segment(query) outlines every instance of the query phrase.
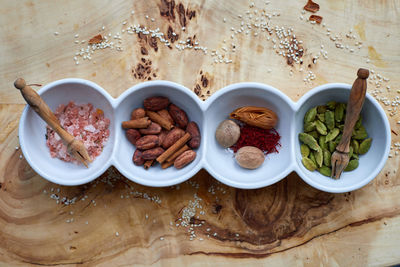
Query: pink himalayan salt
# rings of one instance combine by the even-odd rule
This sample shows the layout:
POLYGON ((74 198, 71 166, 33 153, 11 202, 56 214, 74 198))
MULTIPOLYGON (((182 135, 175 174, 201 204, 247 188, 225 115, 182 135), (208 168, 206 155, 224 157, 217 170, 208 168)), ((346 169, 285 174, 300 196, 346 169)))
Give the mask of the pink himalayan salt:
MULTIPOLYGON (((63 128, 77 139, 82 141, 92 160, 101 154, 102 150, 108 139, 110 134, 109 128, 110 120, 104 117, 103 111, 99 109, 94 109, 92 104, 77 105, 72 101, 65 105, 61 104, 56 110, 55 114, 63 128)), ((77 164, 81 163, 68 154, 67 149, 58 134, 53 131, 49 126, 47 126, 46 143, 50 150, 50 153, 53 158, 55 157, 67 162, 73 162, 77 164)))

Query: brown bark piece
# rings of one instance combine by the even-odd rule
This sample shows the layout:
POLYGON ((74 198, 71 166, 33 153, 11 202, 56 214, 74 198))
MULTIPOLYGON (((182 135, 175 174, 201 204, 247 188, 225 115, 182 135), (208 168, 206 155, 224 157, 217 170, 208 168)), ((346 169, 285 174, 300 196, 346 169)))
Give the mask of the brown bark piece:
POLYGON ((88 44, 98 44, 102 42, 103 40, 103 38, 101 34, 99 34, 95 36, 89 40, 88 44))
POLYGON ((318 24, 319 24, 321 23, 323 18, 321 16, 315 15, 311 15, 309 18, 310 21, 314 21, 318 24))
POLYGON ((304 10, 306 10, 314 13, 318 11, 320 7, 319 4, 316 3, 311 0, 308 0, 307 4, 304 6, 304 10))

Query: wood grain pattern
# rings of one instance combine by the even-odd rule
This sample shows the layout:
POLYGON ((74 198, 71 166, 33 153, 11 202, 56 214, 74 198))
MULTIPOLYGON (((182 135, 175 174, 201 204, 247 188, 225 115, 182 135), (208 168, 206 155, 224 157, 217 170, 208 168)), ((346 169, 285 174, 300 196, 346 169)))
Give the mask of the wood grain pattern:
POLYGON ((13 266, 44 265, 124 266, 153 264, 157 266, 184 265, 204 266, 227 265, 339 265, 344 266, 389 265, 399 263, 400 203, 400 156, 395 154, 399 149, 394 145, 400 143, 399 113, 383 102, 395 100, 400 88, 400 59, 399 48, 400 32, 399 1, 355 1, 320 0, 318 13, 326 25, 313 25, 305 20, 312 14, 301 12, 306 1, 270 1, 254 1, 255 6, 251 8, 251 1, 171 1, 165 0, 145 1, 58 1, 1 1, 0 10, 0 121, 0 265, 13 266), (112 167, 101 177, 88 185, 72 187, 62 187, 48 182, 36 174, 22 157, 18 142, 18 121, 25 102, 12 85, 16 77, 24 77, 29 82, 43 84, 66 77, 76 77, 92 80, 107 90, 113 97, 117 97, 129 87, 148 79, 164 79, 180 83, 197 93, 204 100, 219 89, 235 82, 251 81, 267 83, 279 89, 296 101, 313 87, 329 82, 353 83, 355 72, 360 66, 373 70, 368 83, 368 92, 379 98, 390 120, 393 146, 392 155, 378 177, 362 189, 347 194, 330 194, 313 189, 293 173, 277 184, 257 190, 237 190, 218 183, 204 170, 188 181, 178 186, 163 188, 150 188, 131 183, 112 167), (264 32, 254 35, 255 31, 232 35, 231 27, 239 29, 248 9, 253 15, 251 22, 263 11, 271 16, 270 27, 291 27, 304 48, 303 64, 288 65, 285 58, 276 53, 272 39, 278 39, 274 32, 270 37, 264 32), (74 56, 91 38, 99 33, 108 36, 124 50, 106 49, 95 51, 90 61, 78 56, 79 65, 75 65, 74 56), (170 27, 171 49, 148 35, 121 33, 129 25, 141 25, 167 34, 170 27), (174 46, 182 40, 191 44, 197 42, 208 49, 206 54, 199 50, 187 49, 181 51, 174 46), (224 55, 233 63, 216 63, 212 50, 224 55), (121 43, 113 37, 118 31, 121 37, 121 43))

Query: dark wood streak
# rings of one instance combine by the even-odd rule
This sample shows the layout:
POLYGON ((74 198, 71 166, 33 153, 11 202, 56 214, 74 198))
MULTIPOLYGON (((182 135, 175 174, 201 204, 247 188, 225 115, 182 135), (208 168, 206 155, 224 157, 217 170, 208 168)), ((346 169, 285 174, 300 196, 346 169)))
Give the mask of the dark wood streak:
POLYGON ((41 266, 51 266, 68 265, 79 265, 84 264, 89 262, 83 261, 70 262, 62 263, 54 263, 48 264, 32 261, 26 260, 22 260, 20 261, 29 264, 41 266))
POLYGON ((175 1, 173 0, 170 1, 166 0, 161 0, 159 5, 160 15, 167 18, 169 20, 174 21, 175 19, 174 9, 175 7, 175 1))
POLYGON ((348 226, 353 227, 361 226, 362 225, 375 222, 381 220, 381 219, 390 218, 394 217, 400 214, 400 209, 397 209, 397 211, 393 211, 389 213, 380 215, 378 216, 369 218, 359 221, 348 224, 348 226))
MULTIPOLYGON (((329 235, 337 232, 341 230, 349 227, 358 226, 365 224, 372 223, 384 219, 392 218, 398 216, 400 213, 400 211, 396 212, 393 212, 364 220, 357 222, 350 223, 329 232, 323 233, 312 237, 305 241, 294 246, 289 247, 278 251, 270 252, 264 252, 260 253, 260 251, 246 249, 252 252, 245 253, 247 252, 232 253, 216 252, 209 252, 199 251, 187 253, 186 255, 197 255, 201 254, 209 256, 219 256, 233 258, 265 258, 270 256, 276 254, 288 251, 302 246, 320 237, 329 235)), ((237 241, 242 242, 242 239, 237 241)), ((225 241, 220 239, 219 239, 221 241, 225 241)))
POLYGON ((179 18, 179 21, 182 27, 186 27, 186 20, 185 9, 182 3, 179 3, 178 7, 177 5, 177 10, 179 18))
POLYGON ((206 76, 204 75, 202 75, 201 78, 202 85, 203 87, 207 87, 209 82, 206 76))

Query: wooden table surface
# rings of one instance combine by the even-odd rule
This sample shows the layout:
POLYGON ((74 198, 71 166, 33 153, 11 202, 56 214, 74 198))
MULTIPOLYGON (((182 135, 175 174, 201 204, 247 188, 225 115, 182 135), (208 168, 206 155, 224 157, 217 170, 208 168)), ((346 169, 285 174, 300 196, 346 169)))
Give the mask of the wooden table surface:
POLYGON ((321 9, 315 14, 323 17, 321 25, 309 23, 308 18, 313 13, 302 11, 306 1, 219 1, 215 0, 169 1, 165 0, 143 1, 24 1, 1 0, 0 6, 0 265, 71 265, 130 266, 134 264, 215 266, 220 265, 315 265, 346 266, 389 265, 400 263, 400 155, 400 119, 398 101, 400 94, 400 1, 318 0, 321 9), (250 81, 266 83, 276 87, 296 101, 313 87, 330 82, 353 83, 358 67, 365 67, 371 70, 367 91, 375 96, 385 110, 392 128, 392 147, 388 161, 376 179, 360 190, 343 194, 325 193, 308 186, 294 172, 277 184, 257 190, 238 190, 219 183, 204 170, 182 185, 165 188, 149 188, 132 183, 112 168, 92 183, 80 186, 66 187, 50 183, 37 175, 23 158, 18 139, 18 121, 26 103, 12 84, 17 77, 23 77, 30 83, 44 84, 66 77, 77 77, 94 81, 116 98, 130 87, 145 80, 158 79, 174 81, 196 91, 201 99, 205 99, 219 89, 236 82, 250 81), (303 47, 302 63, 290 63, 278 52, 287 52, 280 42, 285 40, 285 35, 292 39, 294 34, 303 47), (160 31, 175 42, 169 48, 157 38, 147 38, 129 31, 129 26, 160 31), (84 58, 89 39, 98 34, 108 37, 110 47, 95 51, 89 58, 84 58), (183 48, 188 40, 203 49, 183 48), (141 67, 142 61, 152 62, 145 72, 141 67), (271 33, 261 29, 267 24, 271 33))

